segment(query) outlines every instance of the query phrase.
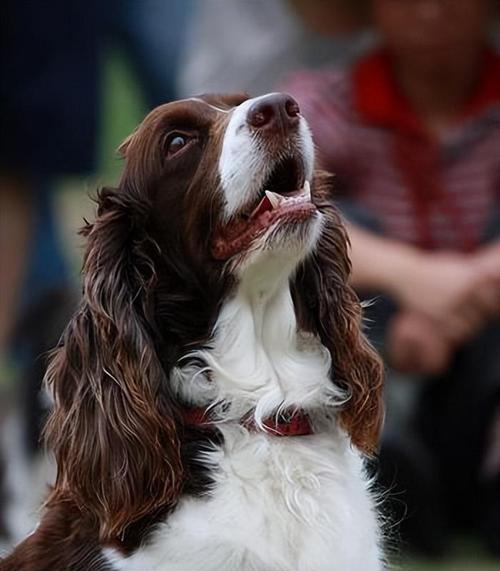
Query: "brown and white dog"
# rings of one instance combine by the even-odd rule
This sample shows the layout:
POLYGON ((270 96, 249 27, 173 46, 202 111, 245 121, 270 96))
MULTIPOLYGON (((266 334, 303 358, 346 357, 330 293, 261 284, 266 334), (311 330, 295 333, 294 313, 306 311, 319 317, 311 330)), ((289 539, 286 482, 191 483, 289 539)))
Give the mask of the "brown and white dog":
POLYGON ((314 170, 314 151, 310 132, 293 98, 276 93, 252 99, 242 96, 204 96, 167 104, 154 110, 121 147, 127 162, 118 188, 101 190, 96 221, 83 230, 87 237, 82 304, 66 330, 46 375, 56 403, 46 431, 58 465, 58 476, 38 528, 0 565, 1 571, 190 571, 201 568, 205 571, 377 571, 383 568, 378 519, 363 459, 375 450, 381 421, 382 365, 360 331, 360 304, 348 284, 350 268, 345 231, 328 195, 328 176, 314 170))

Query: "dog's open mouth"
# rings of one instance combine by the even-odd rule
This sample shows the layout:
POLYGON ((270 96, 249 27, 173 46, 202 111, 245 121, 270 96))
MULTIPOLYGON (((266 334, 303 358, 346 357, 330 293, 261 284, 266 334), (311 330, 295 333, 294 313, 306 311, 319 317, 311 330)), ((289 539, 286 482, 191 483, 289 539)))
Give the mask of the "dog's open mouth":
POLYGON ((310 183, 305 180, 302 163, 292 158, 279 162, 264 183, 258 200, 250 205, 226 226, 215 234, 212 244, 212 253, 216 259, 225 260, 245 250, 253 241, 270 227, 279 222, 300 222, 308 219, 315 213, 316 208, 311 199, 310 183))

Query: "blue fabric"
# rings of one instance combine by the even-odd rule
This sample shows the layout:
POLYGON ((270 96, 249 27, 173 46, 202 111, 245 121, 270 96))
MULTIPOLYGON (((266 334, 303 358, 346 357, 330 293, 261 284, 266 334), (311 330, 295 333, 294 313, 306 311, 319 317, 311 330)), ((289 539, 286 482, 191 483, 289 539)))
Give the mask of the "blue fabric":
POLYGON ((188 22, 193 8, 193 0, 113 0, 110 12, 109 31, 124 49, 131 63, 145 93, 148 106, 153 107, 177 98, 176 84, 178 67, 185 41, 188 22))
POLYGON ((17 171, 35 176, 51 176, 65 173, 80 174, 94 168, 97 129, 99 62, 101 11, 99 0, 52 0, 45 2, 26 0, 1 0, 0 10, 0 168, 10 171, 17 171))
POLYGON ((70 273, 58 231, 53 204, 54 198, 54 192, 48 183, 42 183, 39 190, 35 196, 35 201, 33 231, 30 244, 27 271, 25 276, 21 303, 23 307, 28 307, 35 303, 47 292, 65 285, 70 281, 70 273))

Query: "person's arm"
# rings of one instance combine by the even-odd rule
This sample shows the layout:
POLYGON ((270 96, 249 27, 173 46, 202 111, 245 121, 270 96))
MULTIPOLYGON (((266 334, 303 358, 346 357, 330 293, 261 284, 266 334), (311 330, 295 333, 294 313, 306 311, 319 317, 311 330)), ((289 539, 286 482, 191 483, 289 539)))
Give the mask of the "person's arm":
POLYGON ((500 288, 500 263, 496 272, 484 266, 475 255, 467 255, 451 252, 427 252, 393 239, 382 238, 351 223, 347 227, 351 243, 351 258, 353 267, 352 284, 359 290, 366 290, 388 294, 397 302, 401 309, 421 313, 434 321, 451 340, 457 342, 468 337, 478 329, 500 309, 500 298, 496 293, 500 288))
POLYGON ((478 252, 476 257, 478 261, 485 270, 489 270, 493 272, 499 272, 500 264, 500 240, 497 239, 483 246, 478 252))
POLYGON ((381 237, 354 224, 348 222, 347 227, 351 245, 351 259, 353 268, 351 281, 353 286, 360 290, 368 290, 381 292, 398 297, 404 277, 413 271, 420 261, 421 255, 417 249, 401 242, 381 237))

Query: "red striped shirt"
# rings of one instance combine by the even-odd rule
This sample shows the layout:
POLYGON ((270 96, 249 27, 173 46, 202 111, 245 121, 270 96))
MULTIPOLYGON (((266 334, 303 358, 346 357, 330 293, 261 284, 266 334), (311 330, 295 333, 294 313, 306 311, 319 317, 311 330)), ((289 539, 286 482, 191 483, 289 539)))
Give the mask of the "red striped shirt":
POLYGON ((472 250, 482 241, 493 213, 500 207, 500 56, 492 51, 485 50, 484 65, 476 91, 465 106, 456 125, 435 141, 427 136, 417 117, 399 91, 392 74, 389 58, 381 49, 361 59, 352 69, 300 72, 292 76, 284 88, 298 99, 303 113, 311 126, 321 161, 326 168, 337 175, 339 189, 369 211, 387 235, 426 248, 448 248, 466 251, 472 250))

